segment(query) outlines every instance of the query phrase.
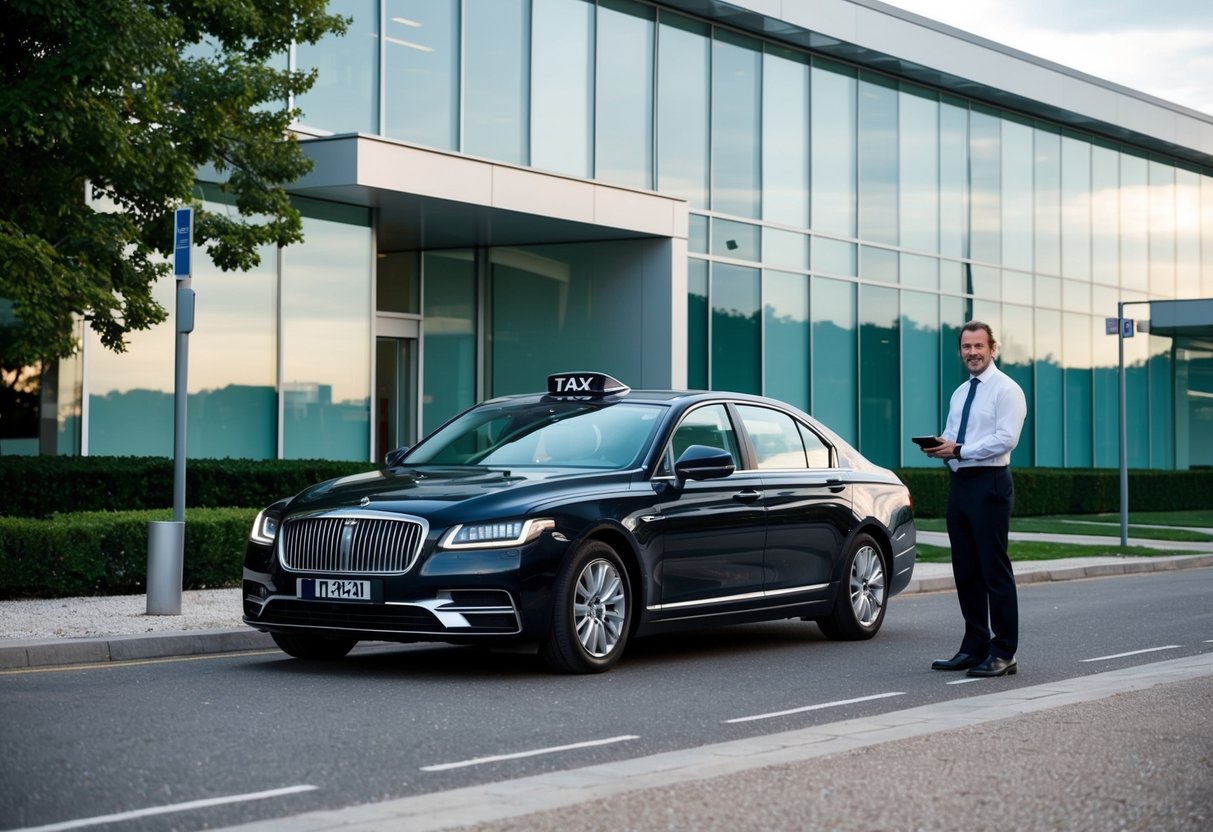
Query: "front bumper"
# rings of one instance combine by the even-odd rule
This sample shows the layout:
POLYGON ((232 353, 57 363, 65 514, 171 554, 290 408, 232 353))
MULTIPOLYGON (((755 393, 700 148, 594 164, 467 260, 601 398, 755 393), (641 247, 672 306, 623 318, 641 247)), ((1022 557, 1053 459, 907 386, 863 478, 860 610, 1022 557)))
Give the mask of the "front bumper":
POLYGON ((292 594, 274 594, 267 591, 266 584, 246 578, 244 582, 244 623, 265 631, 319 630, 361 634, 366 637, 389 640, 404 636, 437 638, 467 635, 514 635, 521 632, 522 620, 514 598, 509 591, 486 589, 460 589, 440 590, 431 597, 385 601, 381 603, 367 602, 301 599, 292 594))

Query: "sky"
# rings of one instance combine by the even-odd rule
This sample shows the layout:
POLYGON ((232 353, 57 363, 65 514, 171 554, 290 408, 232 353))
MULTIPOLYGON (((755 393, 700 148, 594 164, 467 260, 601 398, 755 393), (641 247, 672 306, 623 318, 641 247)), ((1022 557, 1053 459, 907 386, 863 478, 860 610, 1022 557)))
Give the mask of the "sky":
POLYGON ((1213 116, 1213 0, 881 0, 891 5, 1026 52, 1213 116))

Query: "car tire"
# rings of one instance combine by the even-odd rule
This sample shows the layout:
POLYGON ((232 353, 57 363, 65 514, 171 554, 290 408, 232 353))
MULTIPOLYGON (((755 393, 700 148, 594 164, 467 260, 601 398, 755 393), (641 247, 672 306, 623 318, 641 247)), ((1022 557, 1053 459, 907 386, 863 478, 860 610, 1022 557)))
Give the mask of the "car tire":
POLYGON ((863 640, 872 638, 879 630, 884 619, 887 603, 888 572, 884 555, 875 540, 865 533, 855 537, 847 551, 839 590, 830 614, 815 621, 825 636, 837 640, 863 640))
POLYGON ((357 638, 350 637, 304 634, 271 633, 271 637, 279 648, 294 658, 309 660, 335 660, 344 658, 358 642, 357 638))
POLYGON ((554 591, 551 626, 547 639, 541 644, 540 655, 552 670, 567 673, 596 673, 606 671, 617 662, 627 641, 631 622, 631 588, 624 562, 613 548, 601 541, 589 541, 578 549, 565 563, 558 574, 554 591))

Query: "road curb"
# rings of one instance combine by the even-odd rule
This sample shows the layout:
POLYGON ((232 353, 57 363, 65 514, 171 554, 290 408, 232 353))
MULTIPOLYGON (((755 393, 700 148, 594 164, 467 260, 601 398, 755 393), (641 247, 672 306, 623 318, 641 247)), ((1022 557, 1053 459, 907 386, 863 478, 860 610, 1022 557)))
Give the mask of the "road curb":
MULTIPOLYGON (((23 640, 0 643, 0 671, 69 665, 164 658, 259 650, 274 648, 270 635, 248 628, 231 628, 76 639, 23 640)), ((1208 567, 1213 567, 1213 554, 1152 558, 1148 560, 1049 568, 1046 562, 1034 562, 1032 567, 1016 571, 1016 582, 1022 584, 1048 582, 1208 567)), ((954 579, 949 575, 911 579, 903 594, 955 591, 954 579)))
POLYGON ((246 651, 274 648, 270 635, 250 629, 222 629, 94 638, 15 641, 0 645, 0 670, 137 660, 246 651))

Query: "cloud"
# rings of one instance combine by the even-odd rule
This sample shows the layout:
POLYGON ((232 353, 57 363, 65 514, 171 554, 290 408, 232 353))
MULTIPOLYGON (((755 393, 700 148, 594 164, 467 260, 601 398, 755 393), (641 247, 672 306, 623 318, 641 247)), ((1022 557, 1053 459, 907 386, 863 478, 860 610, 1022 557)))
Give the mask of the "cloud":
POLYGON ((1205 0, 1153 0, 1147 4, 1136 0, 1018 0, 898 0, 889 4, 1079 71, 1209 114, 1213 114, 1213 4, 1205 0))

